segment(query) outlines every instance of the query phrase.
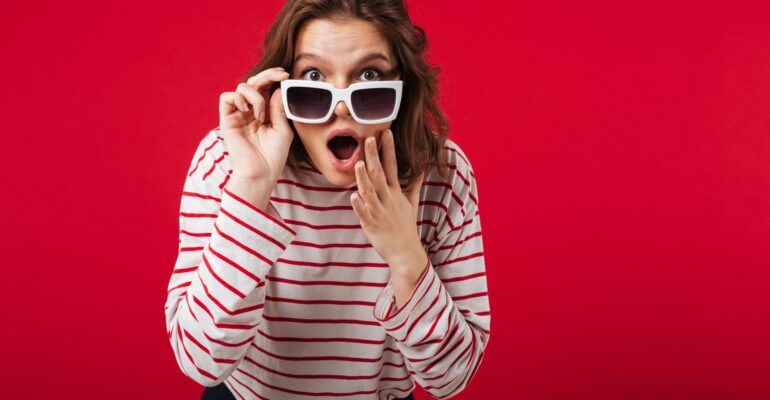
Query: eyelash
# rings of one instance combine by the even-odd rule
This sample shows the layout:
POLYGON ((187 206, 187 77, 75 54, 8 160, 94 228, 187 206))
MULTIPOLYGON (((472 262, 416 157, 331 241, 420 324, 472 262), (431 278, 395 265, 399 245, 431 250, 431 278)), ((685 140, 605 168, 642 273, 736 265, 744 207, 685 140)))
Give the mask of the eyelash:
MULTIPOLYGON (((378 69, 376 68, 367 68, 362 71, 362 73, 368 71, 368 70, 375 71, 379 76, 377 77, 382 78, 384 77, 384 73, 378 69)), ((303 70, 300 74, 300 78, 304 77, 307 72, 314 70, 318 71, 320 74, 320 70, 314 67, 308 67, 303 70)), ((361 75, 360 73, 359 76, 361 75)))

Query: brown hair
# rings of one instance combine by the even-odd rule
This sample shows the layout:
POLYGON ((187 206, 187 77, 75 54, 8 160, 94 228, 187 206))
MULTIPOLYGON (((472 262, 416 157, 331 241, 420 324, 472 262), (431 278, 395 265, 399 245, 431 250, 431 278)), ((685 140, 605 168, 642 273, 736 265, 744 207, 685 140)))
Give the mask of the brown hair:
MULTIPOLYGON (((357 18, 371 23, 388 38, 397 60, 404 86, 403 94, 398 116, 391 124, 396 150, 399 178, 406 178, 409 184, 422 172, 436 166, 441 177, 446 180, 448 176, 444 149, 449 123, 438 105, 437 89, 439 68, 428 63, 423 57, 428 45, 424 29, 411 23, 406 6, 402 0, 287 0, 266 35, 259 62, 240 80, 245 83, 248 78, 268 68, 281 67, 288 71, 292 69, 295 40, 303 22, 312 18, 339 19, 357 18)), ((299 161, 308 161, 309 157, 297 135, 293 122, 289 120, 295 135, 287 161, 289 165, 296 166, 299 161)), ((280 87, 278 83, 273 83, 269 93, 280 87)))

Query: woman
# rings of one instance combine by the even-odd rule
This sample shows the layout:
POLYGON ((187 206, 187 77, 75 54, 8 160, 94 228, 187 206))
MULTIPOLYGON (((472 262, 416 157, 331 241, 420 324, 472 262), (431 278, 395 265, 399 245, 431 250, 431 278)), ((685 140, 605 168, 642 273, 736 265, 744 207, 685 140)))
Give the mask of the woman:
POLYGON ((179 366, 185 374, 205 387, 203 399, 298 399, 342 397, 349 399, 411 399, 415 382, 436 398, 450 398, 466 387, 478 368, 489 340, 490 318, 476 183, 472 168, 461 149, 446 137, 447 123, 435 100, 436 71, 422 59, 426 44, 422 29, 412 25, 402 1, 305 0, 287 2, 268 33, 261 61, 234 90, 220 95, 220 125, 202 138, 187 174, 181 203, 179 255, 170 279, 166 311, 167 332, 179 366))

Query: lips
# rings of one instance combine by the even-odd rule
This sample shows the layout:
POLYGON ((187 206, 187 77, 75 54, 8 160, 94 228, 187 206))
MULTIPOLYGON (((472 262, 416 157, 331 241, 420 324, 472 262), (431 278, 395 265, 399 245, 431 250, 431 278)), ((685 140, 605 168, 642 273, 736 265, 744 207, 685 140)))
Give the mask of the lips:
POLYGON ((359 157, 363 143, 363 138, 351 129, 336 129, 331 132, 327 138, 327 149, 333 166, 340 172, 348 172, 352 171, 359 157))

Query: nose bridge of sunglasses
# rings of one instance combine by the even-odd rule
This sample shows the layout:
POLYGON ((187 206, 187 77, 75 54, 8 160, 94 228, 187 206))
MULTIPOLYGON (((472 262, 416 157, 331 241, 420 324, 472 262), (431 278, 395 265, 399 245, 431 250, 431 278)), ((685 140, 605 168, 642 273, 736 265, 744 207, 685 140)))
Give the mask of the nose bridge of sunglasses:
POLYGON ((332 96, 331 94, 333 104, 330 105, 335 113, 338 107, 345 107, 349 113, 350 106, 349 102, 350 98, 349 93, 349 87, 340 88, 332 85, 332 96))

